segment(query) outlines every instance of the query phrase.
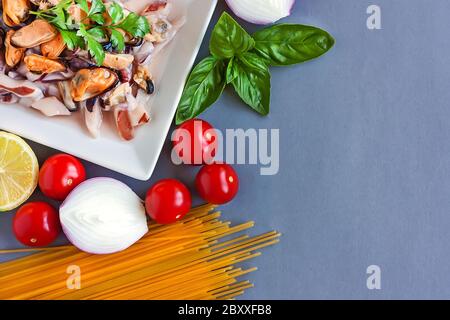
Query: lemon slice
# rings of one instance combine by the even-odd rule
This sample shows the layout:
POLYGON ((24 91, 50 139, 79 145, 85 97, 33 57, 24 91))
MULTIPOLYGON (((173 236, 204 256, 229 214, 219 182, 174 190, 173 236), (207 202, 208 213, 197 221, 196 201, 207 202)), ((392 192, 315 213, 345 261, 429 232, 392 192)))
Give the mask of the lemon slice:
POLYGON ((39 165, 36 156, 28 144, 22 139, 15 135, 0 131, 0 212, 12 210, 16 208, 26 201, 32 194, 37 187, 39 171, 39 165))

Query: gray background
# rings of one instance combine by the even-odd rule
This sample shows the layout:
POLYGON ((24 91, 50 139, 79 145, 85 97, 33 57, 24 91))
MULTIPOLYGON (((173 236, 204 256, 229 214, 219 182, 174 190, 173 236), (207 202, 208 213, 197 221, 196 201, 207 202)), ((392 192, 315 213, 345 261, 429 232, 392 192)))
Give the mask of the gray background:
MULTIPOLYGON (((254 219, 257 223, 255 233, 276 229, 284 234, 281 244, 264 251, 263 255, 248 265, 258 265, 259 270, 247 277, 255 283, 255 288, 248 291, 244 298, 275 299, 314 298, 450 298, 449 254, 450 206, 450 145, 448 141, 450 130, 449 88, 450 80, 450 18, 450 2, 446 0, 297 0, 294 13, 283 22, 303 23, 323 27, 335 36, 338 44, 329 54, 318 60, 294 67, 273 69, 272 110, 268 117, 262 118, 242 105, 231 90, 227 90, 219 102, 202 117, 218 128, 277 128, 281 129, 280 172, 275 176, 260 176, 258 166, 237 166, 241 181, 241 190, 236 200, 223 208, 225 217, 236 223, 254 219), (382 30, 370 31, 366 28, 366 9, 372 3, 382 7, 382 30), (366 287, 366 268, 374 263, 382 268, 382 290, 369 291, 366 287)), ((113 176, 128 183, 143 196, 150 184, 162 178, 175 177, 192 184, 197 168, 172 166, 169 155, 170 146, 166 145, 150 183, 136 181, 91 164, 87 164, 89 176, 113 176)), ((11 216, 3 213, 0 217, 0 246, 6 248, 19 246, 12 236, 10 226, 11 216)), ((31 143, 41 162, 56 151, 31 143)), ((215 15, 214 22, 225 7, 221 3, 215 15)), ((199 57, 207 55, 206 40, 199 57)), ((246 25, 250 31, 256 30, 256 26, 246 25)), ((43 199, 38 193, 33 199, 43 199)))

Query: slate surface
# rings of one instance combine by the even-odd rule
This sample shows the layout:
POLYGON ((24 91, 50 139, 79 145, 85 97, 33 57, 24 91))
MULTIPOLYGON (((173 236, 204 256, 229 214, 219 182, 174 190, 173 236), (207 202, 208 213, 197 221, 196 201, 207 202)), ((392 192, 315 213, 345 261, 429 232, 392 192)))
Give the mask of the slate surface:
MULTIPOLYGON (((258 266, 259 270, 247 277, 256 284, 244 297, 249 299, 350 298, 367 299, 390 298, 450 298, 449 254, 450 206, 450 158, 449 61, 450 39, 448 35, 450 2, 443 0, 376 0, 298 0, 292 15, 283 21, 321 26, 334 35, 337 41, 336 47, 324 58, 295 67, 273 69, 272 110, 268 117, 262 118, 242 105, 231 90, 227 90, 221 100, 203 116, 218 128, 280 128, 280 172, 274 176, 260 176, 258 166, 237 166, 242 185, 237 200, 223 208, 224 216, 236 223, 251 220, 257 221, 255 233, 276 229, 283 233, 282 241, 278 246, 264 250, 264 254, 249 264, 258 266), (382 30, 368 30, 366 26, 366 8, 372 4, 380 5, 382 12, 382 30), (382 290, 368 290, 366 286, 366 267, 378 264, 382 273, 382 290)), ((149 185, 160 178, 175 177, 191 184, 198 168, 176 167, 170 161, 170 146, 166 145, 151 182, 140 182, 87 163, 89 176, 113 176, 127 183, 143 196, 149 185)), ((11 216, 3 213, 0 217, 0 247, 19 247, 10 231, 11 216)), ((41 162, 56 151, 31 143, 41 162)), ((206 40, 199 57, 207 54, 206 40)), ((220 4, 214 22, 226 5, 220 4)), ((255 26, 244 24, 250 30, 257 30, 255 26)), ((43 199, 38 193, 33 199, 43 199)))

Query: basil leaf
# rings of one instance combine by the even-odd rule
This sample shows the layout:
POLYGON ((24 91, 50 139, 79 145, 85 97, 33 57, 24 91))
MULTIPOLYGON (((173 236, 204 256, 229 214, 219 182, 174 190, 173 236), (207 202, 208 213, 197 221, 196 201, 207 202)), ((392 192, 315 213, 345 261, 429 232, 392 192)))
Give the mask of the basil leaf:
POLYGON ((231 58, 228 64, 226 72, 226 80, 227 84, 229 84, 239 76, 238 70, 237 70, 235 62, 235 57, 231 58))
POLYGON ((225 86, 225 64, 223 60, 220 60, 213 57, 207 57, 198 64, 193 70, 188 80, 178 107, 176 118, 176 123, 179 124, 196 117, 204 111, 210 106, 219 98, 223 91, 225 86))
POLYGON ((289 24, 279 24, 256 32, 253 36, 255 40, 255 51, 258 55, 266 60, 268 64, 275 66, 285 66, 304 62, 318 57, 322 55, 332 48, 335 42, 332 36, 323 30, 312 26, 289 24))
POLYGON ((123 19, 124 15, 124 13, 122 7, 116 2, 112 2, 108 9, 108 12, 112 20, 112 24, 116 24, 123 19))
POLYGON ((267 115, 270 110, 270 102, 271 76, 268 67, 262 59, 253 53, 246 53, 235 59, 234 66, 238 75, 232 82, 232 84, 241 99, 253 109, 262 115, 267 115))
POLYGON ((212 55, 218 58, 223 58, 227 59, 239 54, 241 54, 250 50, 255 46, 255 42, 249 34, 227 13, 223 13, 213 30, 210 42, 210 51, 212 55))

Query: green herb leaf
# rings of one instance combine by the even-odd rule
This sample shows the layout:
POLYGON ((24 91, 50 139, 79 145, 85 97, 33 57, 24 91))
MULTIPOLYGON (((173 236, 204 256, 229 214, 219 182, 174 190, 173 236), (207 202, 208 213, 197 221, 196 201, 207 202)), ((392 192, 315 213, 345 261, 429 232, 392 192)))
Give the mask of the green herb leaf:
POLYGON ((93 0, 91 3, 91 7, 88 13, 90 17, 93 15, 100 14, 104 13, 106 10, 106 8, 102 0, 93 0))
POLYGON ((228 64, 226 72, 226 80, 227 84, 229 84, 239 76, 239 73, 236 67, 235 62, 235 57, 231 58, 228 64))
POLYGON ((89 12, 89 8, 87 0, 77 0, 75 1, 85 13, 88 13, 89 12))
POLYGON ((75 0, 75 3, 84 11, 89 15, 85 22, 90 21, 89 25, 83 23, 73 24, 72 20, 69 16, 68 9, 74 3, 73 0, 62 0, 56 5, 46 10, 34 11, 30 11, 30 13, 53 24, 62 34, 63 39, 69 49, 73 50, 78 47, 87 49, 98 65, 102 65, 105 57, 105 52, 101 42, 106 39, 108 34, 113 47, 118 51, 122 52, 125 48, 125 42, 124 35, 117 29, 122 29, 133 37, 142 38, 151 31, 147 18, 134 13, 129 13, 126 17, 123 9, 117 2, 112 2, 108 7, 108 12, 112 21, 112 25, 105 26, 106 20, 104 14, 106 11, 106 7, 102 0, 93 0, 88 2, 87 0, 75 0))
POLYGON ((150 32, 150 27, 147 19, 134 13, 130 13, 120 24, 116 25, 116 27, 122 29, 127 32, 131 34, 134 37, 142 38, 143 37, 150 32))
POLYGON ((116 48, 119 52, 123 52, 123 51, 125 48, 125 40, 123 34, 117 30, 113 29, 110 29, 111 34, 110 36, 110 40, 114 48, 116 48))
POLYGON ((188 80, 178 107, 176 118, 176 123, 180 124, 190 119, 194 118, 203 112, 217 100, 223 92, 226 83, 225 78, 225 65, 224 61, 213 57, 207 57, 196 66, 192 72, 188 80))
POLYGON ((241 54, 250 50, 255 46, 255 42, 249 34, 227 13, 223 13, 213 30, 210 42, 210 51, 214 57, 228 59, 233 57, 233 56, 241 54))
POLYGON ((105 19, 102 14, 98 13, 99 14, 94 14, 90 16, 89 15, 89 19, 93 20, 95 22, 100 25, 104 25, 105 23, 105 19))
POLYGON ((304 62, 318 57, 322 55, 332 48, 335 42, 332 36, 325 31, 311 26, 288 24, 283 24, 270 27, 257 32, 253 36, 256 43, 255 48, 255 52, 260 56, 266 60, 268 64, 275 66, 285 66, 304 62))
POLYGON ((106 36, 104 29, 100 27, 95 27, 93 28, 92 28, 87 31, 96 41, 100 42, 107 37, 106 36))
POLYGON ((99 66, 103 65, 104 60, 106 55, 102 45, 93 38, 89 37, 88 39, 87 37, 87 42, 88 46, 87 47, 91 55, 92 55, 96 62, 99 66))
POLYGON ((234 64, 235 71, 239 74, 232 82, 232 84, 238 94, 244 102, 261 115, 267 115, 270 110, 270 101, 271 77, 268 67, 262 59, 253 53, 245 53, 238 57, 240 58, 235 59, 234 64))
POLYGON ((73 50, 78 47, 83 48, 85 44, 84 39, 79 36, 78 36, 76 31, 60 30, 59 30, 61 34, 63 39, 69 50, 73 50))
POLYGON ((61 21, 59 18, 55 17, 56 18, 51 19, 49 22, 55 26, 59 29, 66 30, 68 29, 66 24, 65 21, 61 21))
POLYGON ((112 2, 108 9, 108 12, 112 20, 112 24, 116 24, 122 20, 124 16, 123 8, 116 2, 112 2))
MULTIPOLYGON (((94 58, 97 64, 97 65, 101 66, 103 64, 105 57, 105 52, 103 47, 102 46, 98 41, 95 36, 94 36, 90 33, 92 29, 89 30, 90 32, 87 31, 85 26, 82 23, 79 30, 77 34, 78 36, 83 37, 87 44, 87 48, 92 57, 94 58)), ((96 34, 95 30, 93 34, 96 34)))
POLYGON ((53 22, 56 26, 65 28, 66 29, 67 29, 66 22, 65 24, 66 19, 66 15, 64 9, 65 8, 59 7, 57 8, 55 8, 54 13, 55 15, 54 22, 53 22))

